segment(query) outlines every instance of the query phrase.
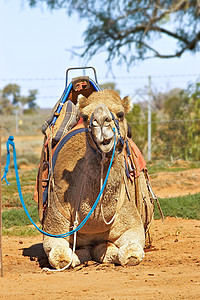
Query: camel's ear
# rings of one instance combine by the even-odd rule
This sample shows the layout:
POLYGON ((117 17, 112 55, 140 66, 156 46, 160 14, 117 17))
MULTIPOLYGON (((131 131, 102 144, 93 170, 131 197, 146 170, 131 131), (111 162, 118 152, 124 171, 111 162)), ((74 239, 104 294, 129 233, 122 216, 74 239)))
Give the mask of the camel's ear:
POLYGON ((81 111, 87 104, 87 98, 81 94, 79 94, 77 100, 78 106, 80 110, 81 111))
POLYGON ((131 109, 131 97, 129 96, 127 96, 122 99, 122 104, 124 108, 124 110, 125 116, 131 109))

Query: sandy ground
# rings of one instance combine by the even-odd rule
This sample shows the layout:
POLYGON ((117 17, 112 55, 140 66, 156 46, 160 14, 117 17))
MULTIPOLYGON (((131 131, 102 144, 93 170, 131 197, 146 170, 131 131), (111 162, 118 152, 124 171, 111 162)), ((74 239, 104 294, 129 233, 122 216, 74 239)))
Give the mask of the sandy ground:
MULTIPOLYGON (((161 220, 155 220, 155 233, 153 247, 146 252, 145 259, 137 266, 124 267, 111 265, 103 265, 92 262, 74 269, 70 269, 61 273, 43 272, 42 268, 49 265, 42 248, 42 236, 32 237, 3 237, 3 277, 0 277, 0 299, 13 299, 17 300, 30 299, 46 299, 50 300, 65 299, 142 299, 200 299, 200 220, 185 220, 177 218, 168 218, 167 216, 163 224, 161 220)), ((151 181, 154 191, 158 197, 168 197, 191 194, 200 192, 200 170, 197 169, 174 173, 162 173, 153 176, 151 181)))
POLYGON ((185 220, 173 218, 166 218, 163 224, 160 220, 155 221, 155 236, 152 249, 146 251, 145 259, 137 266, 124 267, 111 265, 102 265, 94 262, 60 273, 46 273, 42 271, 42 267, 49 265, 48 264, 42 249, 42 236, 26 238, 22 237, 3 237, 3 265, 4 277, 0 279, 0 299, 77 299, 169 299, 200 299, 200 258, 199 254, 200 238, 200 221, 194 220, 185 220))
POLYGON ((189 169, 191 170, 187 170, 179 172, 162 172, 155 175, 151 174, 151 184, 156 195, 160 198, 171 197, 175 197, 182 196, 190 194, 195 194, 200 192, 200 169, 189 169))

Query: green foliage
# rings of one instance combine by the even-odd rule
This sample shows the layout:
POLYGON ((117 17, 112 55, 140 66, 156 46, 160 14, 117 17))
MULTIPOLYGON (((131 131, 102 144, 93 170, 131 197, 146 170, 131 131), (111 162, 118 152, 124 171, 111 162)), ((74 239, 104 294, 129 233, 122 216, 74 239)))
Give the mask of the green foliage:
POLYGON ((7 236, 36 236, 40 234, 38 230, 36 228, 32 228, 28 226, 13 226, 15 227, 11 227, 7 229, 3 228, 2 231, 2 235, 7 236))
MULTIPOLYGON (((159 200, 164 216, 178 217, 188 219, 196 219, 200 220, 200 193, 197 193, 199 194, 184 196, 185 197, 167 198, 159 199, 159 200)), ((160 215, 157 206, 155 208, 155 219, 160 219, 160 215)))
POLYGON ((88 22, 88 26, 84 33, 84 40, 85 44, 84 51, 78 55, 89 58, 103 51, 107 51, 108 55, 107 61, 110 62, 117 57, 120 61, 126 61, 128 68, 134 61, 148 59, 152 57, 167 58, 180 57, 184 52, 189 51, 193 53, 197 52, 199 48, 200 35, 199 30, 199 0, 187 1, 173 1, 169 0, 165 1, 159 0, 155 1, 149 0, 144 1, 140 0, 129 1, 129 0, 122 1, 116 0, 87 0, 83 1, 77 0, 27 0, 32 7, 45 3, 49 9, 64 9, 70 15, 75 12, 78 13, 80 18, 86 18, 88 22), (176 46, 170 51, 163 53, 159 46, 153 46, 156 40, 166 36, 173 41, 176 42, 176 46))
MULTIPOLYGON (((147 144, 148 128, 147 117, 148 119, 147 114, 148 114, 147 109, 142 110, 140 105, 136 104, 132 107, 132 111, 126 116, 127 121, 131 128, 132 138, 133 140, 136 144, 142 151, 145 155, 147 144)), ((156 113, 152 113, 152 122, 153 120, 152 127, 152 135, 153 137, 157 129, 156 118, 157 120, 156 113)))
POLYGON ((18 153, 17 156, 18 157, 17 162, 18 167, 20 168, 21 165, 28 165, 32 164, 37 165, 39 164, 39 158, 37 154, 33 153, 18 153))
POLYGON ((11 114, 13 110, 13 107, 10 101, 4 97, 3 98, 3 93, 0 89, 0 114, 4 114, 3 113, 7 114, 11 114))
MULTIPOLYGON (((23 208, 19 209, 10 209, 2 212, 2 220, 3 228, 7 229, 13 226, 23 226, 32 224, 25 213, 23 208)), ((27 207, 30 215, 33 220, 37 223, 39 221, 38 217, 38 213, 37 208, 35 203, 35 206, 29 206, 27 207)))
MULTIPOLYGON (((15 180, 15 176, 12 175, 7 178, 11 184, 8 186, 2 184, 2 199, 3 197, 2 205, 3 209, 2 216, 2 231, 4 235, 34 235, 38 234, 37 230, 32 228, 26 227, 32 225, 25 212, 21 204, 17 190, 17 186, 15 180)), ((31 217, 35 223, 39 222, 37 206, 33 199, 33 191, 35 183, 36 174, 35 170, 33 170, 28 172, 28 170, 24 175, 26 176, 21 176, 21 181, 20 179, 21 184, 22 192, 25 204, 31 217), (29 192, 31 188, 32 192, 29 192)), ((13 171, 10 172, 13 173, 13 171)))
POLYGON ((29 90, 29 95, 25 97, 26 96, 21 97, 20 101, 23 106, 27 104, 28 106, 29 112, 35 110, 37 107, 36 102, 35 104, 37 94, 38 92, 38 90, 29 90))
MULTIPOLYGON (((9 174, 7 177, 8 181, 10 184, 8 187, 4 182, 3 180, 2 185, 2 207, 4 210, 12 208, 21 208, 22 206, 19 197, 17 189, 16 179, 15 174, 13 169, 9 169, 9 174)), ((32 198, 33 198, 33 194, 37 173, 37 169, 35 169, 28 171, 24 172, 19 169, 19 173, 22 192, 24 200, 28 207, 36 206, 35 205, 35 203, 32 198)))
MULTIPOLYGON (((15 172, 11 165, 9 171, 7 178, 10 184, 8 187, 5 182, 6 181, 2 181, 2 210, 3 208, 2 217, 2 231, 4 235, 37 235, 38 231, 34 229, 31 223, 25 213, 20 200, 17 188, 15 172)), ((34 145, 32 140, 27 141, 25 137, 23 145, 16 143, 18 169, 22 192, 24 201, 31 217, 37 223, 39 222, 38 215, 37 204, 33 199, 33 195, 38 169, 37 169, 39 158, 34 152, 34 145), (21 164, 25 162, 32 165, 30 170, 24 170, 20 168, 21 164)), ((12 150, 11 153, 11 164, 13 163, 12 156, 12 150)), ((2 168, 5 164, 5 160, 2 164, 2 168)), ((39 146, 36 144, 37 148, 39 146)))
MULTIPOLYGON (((188 160, 200 160, 200 84, 198 81, 197 83, 189 85, 187 91, 182 91, 172 97, 168 98, 164 104, 164 111, 168 118, 169 122, 165 128, 165 130, 160 130, 158 135, 157 142, 164 146, 166 151, 166 155, 168 158, 172 157, 176 157, 188 160)), ((160 149, 157 148, 157 155, 160 155, 160 149)))

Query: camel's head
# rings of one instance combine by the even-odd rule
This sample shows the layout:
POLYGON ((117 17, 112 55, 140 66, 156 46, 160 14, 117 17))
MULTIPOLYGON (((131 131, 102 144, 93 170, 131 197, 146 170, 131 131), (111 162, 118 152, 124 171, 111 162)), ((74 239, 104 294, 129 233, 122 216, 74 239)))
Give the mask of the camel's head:
POLYGON ((93 93, 87 98, 81 95, 78 98, 79 106, 84 122, 86 126, 90 126, 92 135, 94 140, 98 147, 102 152, 107 153, 111 151, 113 147, 114 143, 114 133, 113 128, 115 128, 116 136, 117 140, 121 136, 125 141, 127 134, 127 124, 125 119, 125 115, 129 112, 130 108, 130 98, 126 97, 121 100, 121 99, 117 92, 110 90, 105 90, 93 93))

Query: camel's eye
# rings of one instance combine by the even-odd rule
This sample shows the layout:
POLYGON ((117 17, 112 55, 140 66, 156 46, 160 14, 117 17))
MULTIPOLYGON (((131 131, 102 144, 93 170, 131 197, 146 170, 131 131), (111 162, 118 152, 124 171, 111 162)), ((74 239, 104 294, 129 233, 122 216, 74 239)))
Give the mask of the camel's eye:
POLYGON ((83 121, 86 122, 88 119, 88 115, 82 114, 83 121))
POLYGON ((123 120, 124 116, 124 112, 120 112, 116 114, 119 119, 122 120, 123 120))

